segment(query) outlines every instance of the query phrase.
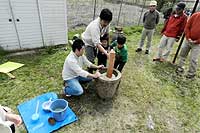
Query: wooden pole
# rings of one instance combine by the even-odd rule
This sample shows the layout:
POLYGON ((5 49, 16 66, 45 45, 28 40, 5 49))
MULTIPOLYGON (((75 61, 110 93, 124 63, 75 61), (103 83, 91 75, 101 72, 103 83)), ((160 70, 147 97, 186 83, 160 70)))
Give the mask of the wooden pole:
MULTIPOLYGON (((185 36, 185 34, 183 34, 181 40, 177 49, 176 53, 172 62, 174 64, 178 55, 179 52, 185 36)), ((196 0, 195 4, 192 11, 191 16, 194 12, 195 13, 197 6, 199 2, 199 0, 196 0)))
POLYGON ((109 62, 107 72, 107 76, 108 78, 112 78, 113 71, 114 67, 115 57, 115 51, 112 49, 109 54, 109 62))

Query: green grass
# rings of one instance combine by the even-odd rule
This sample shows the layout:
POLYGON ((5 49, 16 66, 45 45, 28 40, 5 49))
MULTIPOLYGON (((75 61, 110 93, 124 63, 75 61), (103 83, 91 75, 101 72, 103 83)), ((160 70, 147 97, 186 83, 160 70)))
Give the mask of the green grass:
MULTIPOLYGON (((156 50, 161 36, 157 32, 154 37, 153 46, 150 55, 145 55, 144 52, 140 54, 135 53, 139 39, 140 39, 142 27, 125 27, 124 32, 127 37, 127 41, 129 52, 129 58, 128 62, 125 66, 122 76, 122 80, 117 95, 111 100, 103 100, 98 98, 94 89, 89 90, 83 95, 77 98, 69 99, 69 105, 77 115, 79 119, 77 122, 64 127, 57 131, 58 133, 69 132, 146 132, 154 132, 163 133, 172 132, 181 133, 185 132, 189 133, 200 132, 200 103, 199 86, 200 86, 199 77, 200 73, 198 69, 196 80, 187 80, 184 76, 180 77, 175 74, 175 66, 168 63, 155 63, 151 61, 156 54, 156 50), (152 131, 147 128, 146 124, 148 115, 152 116, 155 123, 155 129, 152 131)), ((61 73, 63 64, 66 57, 70 50, 65 51, 60 48, 56 48, 53 52, 43 51, 35 55, 27 56, 8 57, 4 56, 0 57, 2 63, 9 61, 13 61, 26 64, 25 66, 12 72, 12 74, 16 76, 16 79, 10 80, 5 74, 0 74, 0 86, 1 90, 0 95, 0 102, 2 105, 6 105, 12 108, 17 112, 16 106, 23 102, 35 97, 36 96, 48 92, 52 92, 60 93, 62 86, 62 82, 61 73)), ((84 30, 80 29, 69 33, 69 38, 71 39, 74 33, 79 33, 84 30)), ((177 46, 179 44, 175 44, 169 60, 172 60, 177 46)), ((20 132, 26 132, 24 126, 20 127, 20 132)), ((160 31, 160 25, 157 31, 160 31)), ((188 68, 188 63, 185 64, 188 68)))

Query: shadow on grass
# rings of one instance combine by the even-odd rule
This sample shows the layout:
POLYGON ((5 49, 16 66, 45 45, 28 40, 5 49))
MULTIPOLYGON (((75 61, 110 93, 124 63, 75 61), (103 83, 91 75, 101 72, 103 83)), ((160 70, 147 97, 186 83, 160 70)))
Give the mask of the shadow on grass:
POLYGON ((115 99, 116 98, 105 100, 107 99, 102 99, 96 94, 96 90, 93 88, 88 89, 84 90, 84 94, 80 96, 77 96, 67 97, 60 94, 59 93, 59 98, 63 98, 67 100, 69 103, 69 105, 78 117, 80 117, 86 114, 88 114, 92 116, 95 116, 99 114, 105 114, 105 113, 110 111, 113 107, 113 103, 115 99))

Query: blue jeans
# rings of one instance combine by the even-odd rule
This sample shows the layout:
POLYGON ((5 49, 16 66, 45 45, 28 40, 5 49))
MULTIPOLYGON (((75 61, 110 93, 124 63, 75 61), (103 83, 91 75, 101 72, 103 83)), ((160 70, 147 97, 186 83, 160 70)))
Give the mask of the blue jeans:
POLYGON ((67 85, 64 89, 65 94, 70 95, 75 95, 77 96, 83 94, 83 89, 80 83, 86 83, 92 81, 92 78, 87 78, 79 76, 78 77, 68 80, 63 81, 68 84, 67 85))

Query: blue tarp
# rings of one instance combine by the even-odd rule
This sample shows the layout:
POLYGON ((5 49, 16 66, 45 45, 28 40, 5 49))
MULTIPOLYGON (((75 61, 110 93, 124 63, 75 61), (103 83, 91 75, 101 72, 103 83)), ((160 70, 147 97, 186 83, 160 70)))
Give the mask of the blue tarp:
POLYGON ((54 124, 53 126, 48 123, 48 118, 53 116, 51 112, 47 112, 42 109, 42 103, 49 100, 51 97, 53 101, 54 100, 57 99, 57 95, 55 93, 51 92, 52 93, 47 93, 36 97, 19 105, 17 107, 25 125, 29 133, 47 133, 51 132, 60 128, 77 120, 77 118, 75 114, 70 108, 69 106, 67 109, 67 116, 65 120, 60 122, 56 122, 55 126, 54 124), (37 102, 39 99, 39 107, 38 111, 39 115, 39 119, 37 121, 33 121, 31 118, 32 114, 34 114, 36 109, 37 102))

